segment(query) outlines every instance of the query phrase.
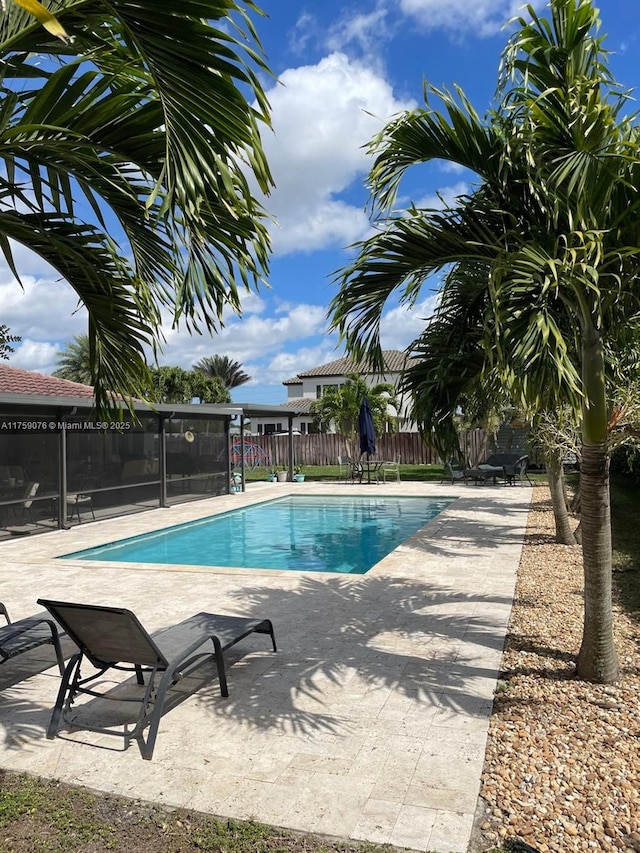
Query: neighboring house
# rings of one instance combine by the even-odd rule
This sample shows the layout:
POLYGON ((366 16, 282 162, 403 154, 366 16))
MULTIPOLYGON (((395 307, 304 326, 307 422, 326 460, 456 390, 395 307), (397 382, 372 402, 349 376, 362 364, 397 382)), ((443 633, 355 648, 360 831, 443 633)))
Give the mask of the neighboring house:
MULTIPOLYGON (((282 408, 295 409, 299 414, 293 420, 293 430, 304 435, 313 431, 313 416, 311 410, 312 403, 321 397, 328 388, 339 387, 345 383, 349 374, 359 373, 371 386, 387 382, 396 388, 404 368, 408 361, 404 352, 396 350, 385 350, 383 354, 386 369, 382 374, 350 357, 344 357, 300 373, 283 383, 287 388, 287 401, 282 404, 282 408)), ((252 418, 252 432, 260 434, 272 434, 287 431, 287 424, 264 418, 252 418)), ((399 424, 400 431, 409 432, 416 432, 416 426, 408 418, 408 401, 400 399, 399 424)))

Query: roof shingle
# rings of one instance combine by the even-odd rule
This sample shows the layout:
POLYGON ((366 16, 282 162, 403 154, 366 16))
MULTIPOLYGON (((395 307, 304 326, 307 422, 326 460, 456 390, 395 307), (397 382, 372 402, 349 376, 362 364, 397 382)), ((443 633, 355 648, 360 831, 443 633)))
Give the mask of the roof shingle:
POLYGON ((62 379, 54 376, 33 372, 0 363, 0 393, 39 396, 93 398, 94 394, 94 387, 62 379))
MULTIPOLYGON (((369 374, 378 374, 379 371, 372 369, 368 361, 359 362, 352 357, 347 356, 302 372, 296 376, 284 381, 283 385, 291 385, 300 384, 302 378, 329 376, 342 376, 350 373, 369 374)), ((407 357, 403 351, 393 350, 386 350, 382 353, 387 373, 401 373, 405 367, 412 359, 407 357)))

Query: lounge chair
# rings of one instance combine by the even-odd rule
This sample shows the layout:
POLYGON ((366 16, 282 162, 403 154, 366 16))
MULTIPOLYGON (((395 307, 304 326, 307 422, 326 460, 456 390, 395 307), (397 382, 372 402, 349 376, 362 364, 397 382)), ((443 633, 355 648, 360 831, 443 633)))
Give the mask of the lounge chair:
POLYGON ((126 749, 132 739, 137 739, 143 759, 151 760, 168 689, 207 660, 215 660, 222 697, 228 697, 228 691, 223 652, 253 632, 270 635, 274 652, 277 648, 271 620, 250 619, 202 612, 151 636, 132 612, 122 608, 89 605, 40 599, 39 603, 46 607, 81 650, 67 663, 47 733, 49 740, 54 738, 62 721, 71 726, 76 726, 69 713, 77 697, 81 695, 139 703, 140 707, 135 724, 130 731, 82 723, 82 729, 123 737, 126 749), (111 695, 92 688, 108 669, 135 672, 138 685, 145 685, 144 674, 149 676, 142 698, 111 695), (80 668, 85 657, 98 672, 83 677, 80 668), (143 733, 148 724, 149 730, 146 741, 143 733))
POLYGON ((40 613, 33 616, 24 618, 15 622, 11 622, 6 606, 0 602, 0 613, 6 621, 6 625, 0 626, 0 663, 45 644, 53 644, 60 672, 64 673, 65 665, 58 632, 58 626, 52 617, 47 613, 40 613))

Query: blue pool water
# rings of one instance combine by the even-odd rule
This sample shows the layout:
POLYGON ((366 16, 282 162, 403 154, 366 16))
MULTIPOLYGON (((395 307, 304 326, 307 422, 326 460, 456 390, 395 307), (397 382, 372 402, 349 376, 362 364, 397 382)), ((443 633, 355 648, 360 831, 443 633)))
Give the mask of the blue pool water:
POLYGON ((64 555, 63 559, 232 567, 363 574, 451 503, 448 498, 288 496, 192 522, 119 541, 95 548, 64 555))

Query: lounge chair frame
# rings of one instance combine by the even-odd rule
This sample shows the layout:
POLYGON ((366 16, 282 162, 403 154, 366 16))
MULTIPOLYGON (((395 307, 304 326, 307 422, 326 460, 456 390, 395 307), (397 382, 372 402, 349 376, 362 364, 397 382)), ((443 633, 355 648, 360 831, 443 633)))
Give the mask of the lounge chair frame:
POLYGON ((169 689, 209 659, 215 661, 222 697, 229 696, 223 653, 251 633, 269 634, 274 652, 278 650, 271 620, 250 619, 202 612, 151 636, 132 611, 122 608, 97 606, 39 599, 39 603, 47 608, 77 645, 80 651, 70 659, 65 669, 47 733, 47 738, 54 739, 62 721, 73 728, 78 726, 69 716, 73 704, 79 695, 122 701, 138 702, 140 706, 135 724, 122 730, 82 722, 81 727, 87 730, 122 737, 126 749, 132 740, 137 740, 143 759, 152 759, 160 721, 169 689), (111 696, 91 686, 110 669, 135 673, 138 685, 146 685, 143 697, 111 696), (86 658, 97 671, 83 677, 81 667, 86 658), (143 732, 148 726, 146 739, 143 732))
POLYGON ((49 644, 53 645, 61 675, 65 672, 65 665, 58 632, 58 626, 49 614, 41 613, 12 622, 6 606, 0 602, 0 613, 6 620, 6 625, 0 626, 0 663, 4 662, 21 654, 43 645, 49 644))

